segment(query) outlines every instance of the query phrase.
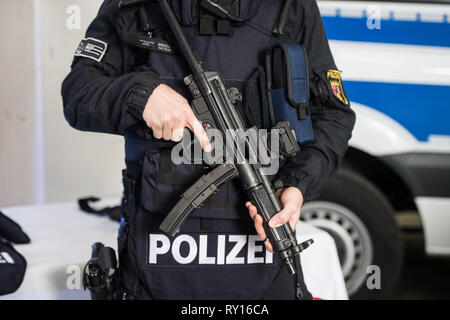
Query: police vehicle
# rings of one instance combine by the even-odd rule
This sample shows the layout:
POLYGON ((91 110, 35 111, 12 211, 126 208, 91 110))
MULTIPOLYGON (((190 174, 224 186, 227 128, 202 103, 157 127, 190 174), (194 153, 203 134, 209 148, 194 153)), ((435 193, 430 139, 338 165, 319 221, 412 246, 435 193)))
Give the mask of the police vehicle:
POLYGON ((318 1, 324 25, 337 66, 342 69, 345 89, 357 118, 349 148, 341 168, 317 201, 306 204, 302 210, 302 219, 329 232, 336 241, 349 295, 355 298, 380 296, 392 290, 401 273, 403 252, 402 237, 395 218, 403 212, 418 212, 422 223, 426 253, 432 255, 450 255, 450 4, 442 3, 328 1, 318 1), (381 285, 374 287, 366 284, 374 272, 380 272, 381 285))

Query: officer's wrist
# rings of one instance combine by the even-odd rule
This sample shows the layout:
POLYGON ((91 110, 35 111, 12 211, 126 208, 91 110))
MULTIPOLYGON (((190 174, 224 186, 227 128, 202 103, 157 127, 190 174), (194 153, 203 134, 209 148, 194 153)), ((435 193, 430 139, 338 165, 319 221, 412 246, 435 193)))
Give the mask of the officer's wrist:
POLYGON ((280 189, 285 189, 289 187, 294 187, 299 190, 302 195, 302 197, 303 201, 307 201, 308 197, 308 185, 309 187, 308 179, 300 179, 296 177, 289 175, 280 175, 274 180, 273 184, 274 188, 276 191, 280 189))
POLYGON ((157 78, 149 77, 146 79, 139 77, 133 87, 130 88, 126 101, 127 111, 136 118, 141 121, 144 121, 143 114, 149 98, 155 89, 159 86, 161 82, 157 78))

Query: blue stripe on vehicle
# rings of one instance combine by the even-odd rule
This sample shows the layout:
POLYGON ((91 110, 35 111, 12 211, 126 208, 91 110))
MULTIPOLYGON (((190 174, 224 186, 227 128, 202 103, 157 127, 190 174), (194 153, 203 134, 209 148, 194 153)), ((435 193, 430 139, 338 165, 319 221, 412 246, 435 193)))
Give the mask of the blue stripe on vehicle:
POLYGON ((373 108, 385 114, 398 122, 408 130, 420 141, 427 141, 430 135, 450 135, 450 86, 427 85, 415 84, 385 83, 350 81, 344 81, 345 89, 350 100, 373 108))
POLYGON ((368 18, 359 18, 329 17, 322 17, 325 29, 329 40, 337 40, 356 41, 419 45, 438 46, 450 47, 450 23, 410 21, 388 20, 381 20, 380 29, 369 29, 366 24, 368 18))

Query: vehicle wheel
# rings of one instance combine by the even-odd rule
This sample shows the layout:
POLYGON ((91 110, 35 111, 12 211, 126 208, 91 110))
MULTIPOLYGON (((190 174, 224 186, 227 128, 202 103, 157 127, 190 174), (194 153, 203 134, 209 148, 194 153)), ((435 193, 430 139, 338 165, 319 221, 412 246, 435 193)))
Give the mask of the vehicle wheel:
POLYGON ((376 186, 362 176, 348 169, 342 169, 334 176, 325 188, 317 201, 306 203, 302 209, 301 220, 309 223, 326 231, 334 238, 337 248, 344 275, 349 296, 354 299, 383 298, 394 289, 401 272, 403 257, 403 240, 395 219, 393 208, 376 186), (378 266, 380 270, 381 289, 369 289, 366 284, 367 278, 374 273, 367 268, 372 265, 378 266))

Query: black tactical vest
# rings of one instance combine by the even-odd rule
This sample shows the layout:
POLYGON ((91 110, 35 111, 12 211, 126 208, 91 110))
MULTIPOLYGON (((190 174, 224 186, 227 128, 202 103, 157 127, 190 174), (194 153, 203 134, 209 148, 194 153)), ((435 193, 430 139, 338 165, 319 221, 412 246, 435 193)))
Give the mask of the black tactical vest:
MULTIPOLYGON (((123 206, 124 215, 119 238, 119 248, 122 282, 128 295, 137 298, 172 299, 260 299, 264 297, 280 269, 278 258, 265 250, 264 244, 257 236, 245 205, 244 193, 237 181, 232 181, 211 198, 203 208, 196 209, 176 236, 172 238, 162 233, 158 227, 164 217, 176 203, 180 194, 205 172, 204 166, 192 164, 174 166, 170 160, 170 152, 175 143, 158 140, 146 140, 130 132, 126 137, 126 158, 128 170, 124 173, 125 194, 123 206)), ((213 70, 220 70, 229 86, 237 87, 243 95, 243 101, 237 108, 249 126, 256 124, 260 127, 267 127, 268 112, 264 107, 264 77, 260 77, 266 50, 281 40, 272 36, 272 29, 277 18, 281 1, 263 1, 254 17, 244 25, 231 27, 230 35, 200 35, 198 11, 194 10, 195 0, 173 1, 173 6, 183 26, 183 30, 199 57, 213 70)), ((139 69, 152 70, 167 84, 190 100, 183 78, 190 74, 188 67, 170 36, 170 31, 156 2, 147 7, 149 16, 155 27, 151 36, 166 40, 176 50, 174 55, 151 51, 146 52, 147 60, 139 69)), ((239 10, 240 16, 246 16, 258 0, 241 0, 239 10)))

